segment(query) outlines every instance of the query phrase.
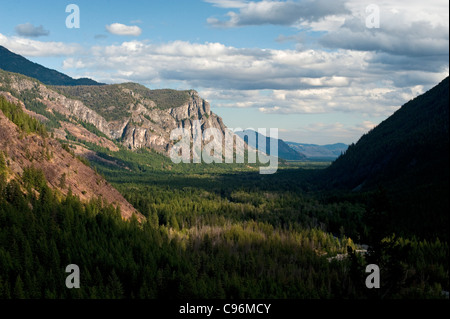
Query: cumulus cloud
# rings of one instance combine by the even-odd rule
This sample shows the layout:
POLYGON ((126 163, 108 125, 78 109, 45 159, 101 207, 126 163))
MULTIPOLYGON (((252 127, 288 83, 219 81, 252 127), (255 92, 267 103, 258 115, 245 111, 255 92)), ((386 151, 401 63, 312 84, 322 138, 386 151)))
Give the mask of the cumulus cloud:
POLYGON ((317 21, 327 16, 349 13, 343 0, 329 1, 323 0, 280 1, 268 0, 258 1, 260 2, 226 1, 208 1, 219 7, 239 9, 239 12, 231 11, 227 13, 228 20, 221 20, 211 16, 207 21, 211 26, 228 28, 252 25, 262 25, 266 24, 279 25, 292 25, 304 21, 317 21))
POLYGON ((15 31, 19 36, 32 37, 48 36, 49 35, 49 31, 44 29, 45 28, 41 25, 39 26, 35 26, 30 23, 26 23, 24 24, 20 24, 15 27, 15 31))
MULTIPOLYGON (((328 31, 319 39, 319 43, 328 49, 337 50, 344 49, 350 51, 366 52, 367 73, 369 78, 373 79, 385 74, 395 87, 408 87, 419 84, 428 86, 439 81, 437 77, 443 78, 448 73, 449 45, 449 33, 448 4, 441 1, 432 0, 426 3, 414 0, 407 3, 398 1, 379 3, 380 15, 380 28, 367 28, 365 21, 367 15, 365 8, 370 4, 369 0, 356 1, 350 0, 347 5, 353 13, 345 17, 344 22, 338 27, 328 31)), ((319 30, 320 26, 311 24, 310 27, 315 30, 319 30)))
POLYGON ((131 71, 136 76, 152 78, 156 73, 160 79, 169 80, 185 81, 196 87, 209 87, 245 90, 243 89, 295 89, 316 87, 347 86, 349 82, 345 75, 341 75, 340 66, 347 65, 345 72, 350 75, 357 71, 354 67, 356 59, 360 65, 364 62, 364 54, 349 56, 343 52, 328 52, 284 50, 254 49, 237 48, 218 43, 206 43, 200 44, 181 41, 155 45, 139 41, 123 42, 121 45, 99 46, 92 48, 92 55, 80 57, 96 69, 107 68, 114 66, 113 70, 121 69, 131 71))
POLYGON ((218 43, 193 43, 182 41, 158 44, 154 44, 141 41, 129 41, 119 45, 99 46, 93 47, 90 53, 76 58, 66 59, 64 66, 68 68, 89 70, 101 82, 122 82, 135 81, 154 87, 162 83, 169 86, 185 89, 196 88, 216 107, 230 107, 255 108, 265 114, 313 114, 333 112, 361 113, 370 116, 388 116, 404 103, 440 81, 448 74, 448 69, 439 71, 441 69, 425 70, 418 66, 408 66, 395 70, 394 65, 390 67, 382 61, 384 67, 376 66, 378 55, 372 52, 339 49, 335 51, 307 50, 303 51, 287 50, 237 48, 218 43))
POLYGON ((112 83, 133 81, 155 87, 163 83, 165 87, 185 89, 195 88, 216 107, 231 107, 254 108, 265 114, 323 114, 334 112, 387 117, 407 101, 439 82, 448 74, 448 69, 441 70, 441 64, 437 64, 435 69, 427 70, 418 65, 407 65, 395 68, 398 61, 392 61, 392 65, 386 64, 386 58, 372 52, 339 49, 335 51, 307 50, 303 51, 287 50, 237 48, 218 43, 195 43, 180 41, 158 44, 142 41, 128 41, 119 45, 95 46, 84 50, 78 46, 60 43, 38 41, 15 37, 9 38, 0 34, 0 43, 15 52, 29 56, 67 55, 63 65, 64 69, 69 70, 77 76, 87 76, 103 82, 112 83))
POLYGON ((128 26, 123 24, 117 23, 112 23, 114 24, 106 25, 105 27, 108 32, 115 35, 130 36, 139 36, 142 32, 141 28, 137 26, 128 26))
POLYGON ((0 33, 0 45, 4 46, 10 50, 18 54, 26 56, 39 56, 43 57, 54 56, 70 56, 78 54, 84 50, 79 44, 74 44, 59 42, 45 42, 19 37, 8 37, 0 33))

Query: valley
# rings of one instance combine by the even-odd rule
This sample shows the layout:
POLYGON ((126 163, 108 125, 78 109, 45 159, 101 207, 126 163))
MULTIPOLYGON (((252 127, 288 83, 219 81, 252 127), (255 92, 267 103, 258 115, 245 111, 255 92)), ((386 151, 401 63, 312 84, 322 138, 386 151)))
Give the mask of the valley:
POLYGON ((194 123, 199 122, 202 130, 214 128, 223 136, 229 134, 222 119, 211 111, 211 105, 194 91, 152 90, 135 83, 107 85, 65 85, 53 82, 49 85, 23 75, 0 70, 0 298, 174 299, 342 299, 441 298, 448 289, 448 181, 448 77, 428 92, 404 105, 401 109, 346 150, 334 161, 312 161, 298 151, 308 146, 311 155, 331 154, 304 144, 291 152, 293 161, 280 159, 277 173, 269 175, 259 174, 260 163, 173 163, 168 154, 174 143, 169 134, 175 128, 186 128, 194 137, 194 123), (79 264, 83 278, 80 289, 66 289, 64 267, 69 264, 79 264), (378 264, 382 270, 383 286, 379 289, 366 289, 366 264, 378 264), (368 245, 367 255, 358 253, 362 244, 368 245))

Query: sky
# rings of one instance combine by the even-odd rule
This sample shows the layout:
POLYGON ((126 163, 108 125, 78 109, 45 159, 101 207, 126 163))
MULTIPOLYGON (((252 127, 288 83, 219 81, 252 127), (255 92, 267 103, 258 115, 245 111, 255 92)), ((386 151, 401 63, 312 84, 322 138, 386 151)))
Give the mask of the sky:
POLYGON ((372 0, 264 0, 260 1, 238 0, 94 0, 44 0, 40 1, 0 0, 0 45, 35 62, 77 78, 86 77, 105 83, 137 82, 150 88, 194 89, 211 104, 212 111, 219 115, 229 128, 279 128, 279 137, 287 141, 315 144, 356 143, 359 138, 394 113, 400 106, 436 85, 449 74, 449 0, 376 1, 372 0), (66 9, 72 3, 79 8, 79 21, 73 8, 66 9))

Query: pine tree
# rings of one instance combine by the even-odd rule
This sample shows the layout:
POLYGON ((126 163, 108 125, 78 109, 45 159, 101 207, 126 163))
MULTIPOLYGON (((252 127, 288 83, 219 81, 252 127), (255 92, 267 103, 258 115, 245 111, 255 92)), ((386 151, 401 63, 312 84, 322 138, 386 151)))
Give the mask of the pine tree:
POLYGON ((24 289, 24 284, 19 274, 16 279, 15 286, 14 284, 13 297, 15 299, 25 299, 26 297, 24 289))
POLYGON ((108 298, 113 299, 120 299, 124 297, 124 293, 123 286, 119 278, 114 270, 113 269, 108 279, 108 287, 107 285, 108 293, 108 298))

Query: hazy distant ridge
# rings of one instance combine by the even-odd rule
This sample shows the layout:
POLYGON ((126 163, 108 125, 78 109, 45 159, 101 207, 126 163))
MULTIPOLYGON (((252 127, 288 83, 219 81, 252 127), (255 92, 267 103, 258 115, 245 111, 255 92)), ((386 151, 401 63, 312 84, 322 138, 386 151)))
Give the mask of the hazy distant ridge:
POLYGON ((338 157, 348 149, 348 145, 341 143, 332 144, 326 145, 321 145, 300 143, 292 142, 286 142, 287 145, 296 151, 303 154, 309 158, 327 158, 334 159, 338 157))
POLYGON ((266 137, 263 135, 258 133, 256 136, 256 144, 251 139, 249 140, 245 136, 245 134, 254 134, 254 130, 244 130, 246 131, 235 132, 235 134, 242 138, 246 141, 248 145, 254 148, 258 149, 259 145, 259 140, 265 138, 266 138, 266 150, 264 150, 267 154, 272 155, 274 154, 270 154, 270 145, 273 145, 273 143, 278 143, 278 157, 287 160, 307 160, 306 156, 302 153, 288 146, 283 140, 270 137, 266 137))

